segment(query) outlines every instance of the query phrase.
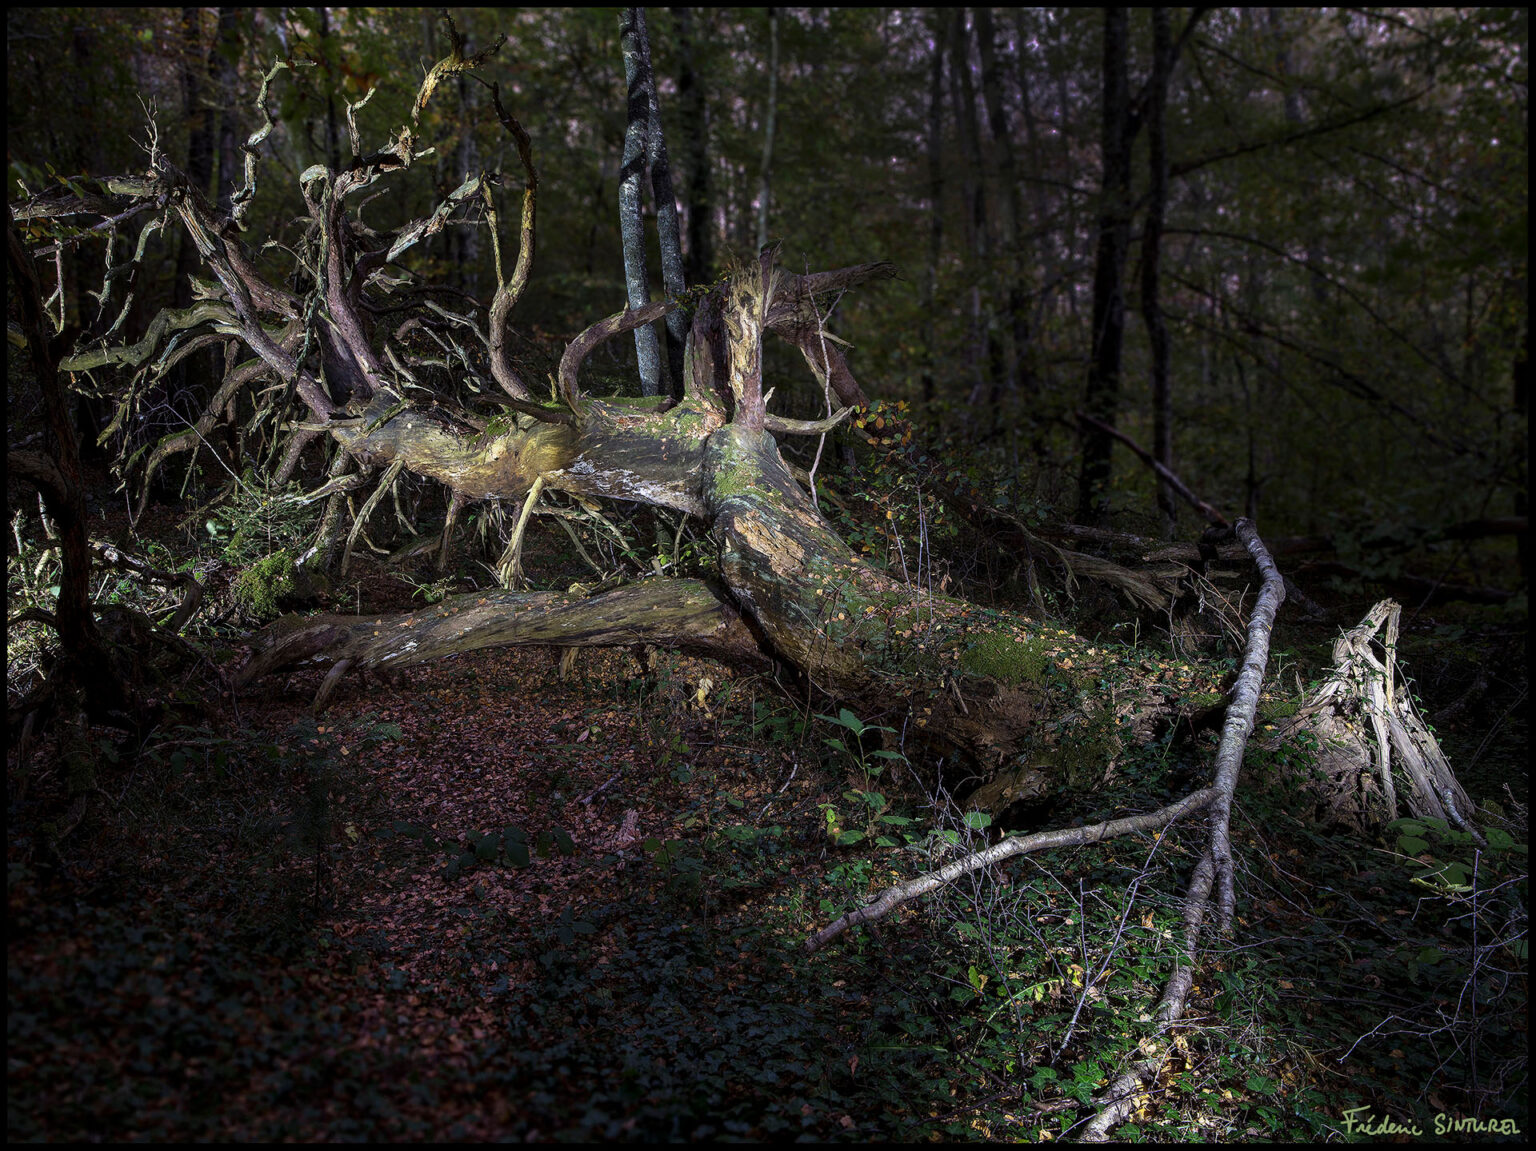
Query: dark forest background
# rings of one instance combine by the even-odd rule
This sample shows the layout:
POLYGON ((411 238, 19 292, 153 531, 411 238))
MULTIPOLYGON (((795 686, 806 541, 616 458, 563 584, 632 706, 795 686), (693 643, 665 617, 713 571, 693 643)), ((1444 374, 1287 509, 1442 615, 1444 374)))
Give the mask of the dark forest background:
MULTIPOLYGON (((1232 824, 1240 890, 1237 936, 1204 944, 1189 1014, 1119 1138, 1322 1141, 1359 1134, 1346 1118, 1525 1120, 1528 567, 1528 14, 1525 9, 1071 8, 645 9, 688 288, 709 288, 769 244, 793 273, 888 261, 898 274, 840 295, 825 322, 872 401, 862 434, 781 440, 786 459, 817 472, 821 512, 854 548, 922 592, 964 597, 978 621, 1029 620, 1027 642, 969 645, 956 669, 1042 689, 1040 762, 1066 782, 1044 802, 960 811, 956 771, 896 713, 866 717, 668 652, 494 651, 348 683, 325 714, 310 714, 321 673, 302 669, 236 693, 231 676, 257 630, 287 610, 386 613, 496 586, 516 506, 475 505, 446 572, 423 557, 450 504, 439 485, 403 480, 332 584, 284 585, 321 514, 263 478, 284 419, 232 402, 236 425, 166 463, 138 507, 151 445, 195 423, 227 364, 205 352, 152 379, 101 444, 121 379, 73 373, 91 538, 87 600, 114 644, 177 663, 174 677, 142 680, 159 710, 127 738, 77 707, 45 735, 27 701, 54 664, 62 549, 35 490, 8 482, 8 1135, 13 1139, 1034 1139, 1080 1135, 1100 1092, 1147 1036, 1189 894, 1191 829, 993 866, 812 957, 803 938, 891 882, 1013 831, 1075 826, 1164 805, 1207 779, 1258 578, 1192 545, 1207 523, 1124 439, 1227 517, 1253 519, 1288 580, 1232 824), (1486 842, 1444 821, 1351 825, 1309 789, 1326 757, 1315 734, 1286 727, 1328 681, 1336 638, 1388 595, 1402 602, 1384 649, 1474 803, 1486 842), (1137 601, 1132 567, 1173 557, 1183 582, 1137 601), (1156 731, 1120 722, 1138 691, 1162 708, 1156 731)), ((306 249, 301 173, 348 161, 350 104, 366 151, 408 121, 424 73, 453 46, 437 9, 216 7, 8 10, 8 200, 80 189, 73 177, 143 172, 163 154, 224 211, 245 179, 239 146, 261 127, 255 95, 275 59, 308 63, 276 75, 249 232, 264 274, 282 284, 306 249)), ((619 8, 454 10, 466 55, 507 40, 482 72, 530 135, 540 178, 537 259, 511 322, 517 369, 540 393, 571 339, 627 301, 619 187, 629 114, 619 8)), ((463 73, 447 78, 421 116, 420 158, 359 212, 382 232, 429 215, 474 172, 497 171, 505 262, 524 170, 485 86, 463 73)), ((618 548, 569 500, 528 546, 529 586, 572 596, 657 573, 710 573, 709 540, 616 500, 618 548)), ((140 248, 143 270, 115 337, 136 341, 160 309, 194 302, 201 262, 191 238, 147 212, 112 235, 114 259, 140 248)), ((399 261, 452 308, 483 308, 497 286, 485 214, 474 205, 399 261)), ((93 240, 34 261, 59 351, 95 321, 104 247, 93 240)), ((12 276, 6 418, 12 456, 50 441, 12 276)), ((815 420, 830 402, 786 345, 764 349, 776 414, 815 420)), ((641 392, 634 340, 597 347, 584 367, 589 395, 641 392)), ((651 298, 665 297, 655 194, 642 194, 651 298)), ((295 474, 318 487, 324 453, 311 449, 295 474)))
MULTIPOLYGON (((1524 514, 1527 413, 1523 374, 1527 306, 1525 12, 1229 9, 1165 12, 1174 61, 1158 74, 1152 10, 1130 11, 1110 44, 1102 11, 1078 8, 934 13, 917 10, 655 10, 649 30, 691 284, 712 282, 729 256, 755 252, 762 220, 792 269, 891 260, 901 279, 843 301, 832 329, 853 344, 870 394, 912 404, 921 424, 1016 507, 1077 510, 1084 444, 1074 413, 1086 409, 1161 454, 1197 493, 1279 535, 1328 535, 1347 550, 1364 538, 1409 543, 1461 522, 1524 514), (1119 283, 1118 308, 1099 307, 1101 326, 1124 326, 1119 364, 1094 339, 1096 274, 1119 283), (1150 350, 1146 269, 1157 260, 1156 323, 1167 329, 1165 369, 1150 350), (771 57, 777 59, 772 144, 765 161, 771 57)), ((144 164, 145 100, 157 110, 159 146, 219 195, 240 182, 235 142, 253 130, 252 91, 271 59, 291 54, 319 62, 273 84, 279 124, 266 145, 275 159, 251 218, 271 222, 298 217, 297 174, 346 147, 345 101, 379 88, 358 118, 366 140, 402 121, 424 66, 444 49, 441 22, 421 10, 26 9, 8 16, 8 159, 12 181, 37 191, 56 173, 133 171, 144 164)), ((470 50, 510 33, 497 65, 532 139, 544 182, 537 278, 514 323, 525 338, 568 337, 624 300, 616 197, 626 115, 616 10, 468 10, 458 17, 470 50)), ((423 214, 471 170, 516 163, 480 85, 460 77, 458 96, 432 105, 437 152, 369 209, 382 225, 423 214)), ((490 246, 474 229, 454 228, 412 254, 429 279, 476 294, 488 287, 490 246)), ((1123 525, 1159 529, 1152 473, 1118 447, 1104 503, 1123 525)), ((143 314, 169 299, 190 245, 173 239, 143 314)), ((75 317, 94 265, 66 266, 65 313, 75 317)), ((1483 583, 1474 549, 1444 579, 1483 583)), ((807 384, 803 413, 820 403, 807 384)))

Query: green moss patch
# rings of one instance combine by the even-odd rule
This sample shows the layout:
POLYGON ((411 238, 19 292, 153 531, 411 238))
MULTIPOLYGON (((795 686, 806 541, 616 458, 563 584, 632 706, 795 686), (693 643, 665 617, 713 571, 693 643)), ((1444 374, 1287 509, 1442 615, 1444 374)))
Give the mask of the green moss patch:
POLYGON ((295 593, 295 566, 291 553, 284 549, 252 564, 234 583, 233 593, 240 606, 258 619, 272 619, 282 613, 281 602, 295 593))
POLYGON ((1022 640, 1000 633, 992 633, 981 637, 964 650, 960 660, 962 668, 969 673, 990 678, 1006 685, 1015 686, 1024 682, 1043 683, 1050 668, 1045 644, 1041 640, 1029 639, 1022 640))

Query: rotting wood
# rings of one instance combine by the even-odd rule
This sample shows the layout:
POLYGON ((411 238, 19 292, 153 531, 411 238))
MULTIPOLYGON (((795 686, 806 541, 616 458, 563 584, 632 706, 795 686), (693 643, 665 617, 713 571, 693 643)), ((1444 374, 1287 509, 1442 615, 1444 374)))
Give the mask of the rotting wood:
POLYGON ((1371 831, 1399 816, 1399 796, 1411 816, 1443 819, 1476 836, 1481 835, 1469 820, 1474 807, 1403 684, 1397 661, 1397 631, 1402 607, 1390 598, 1377 603, 1360 623, 1334 641, 1332 671, 1301 707, 1266 739, 1266 746, 1277 747, 1305 732, 1319 749, 1314 769, 1300 785, 1318 798, 1331 820, 1361 832, 1371 831))

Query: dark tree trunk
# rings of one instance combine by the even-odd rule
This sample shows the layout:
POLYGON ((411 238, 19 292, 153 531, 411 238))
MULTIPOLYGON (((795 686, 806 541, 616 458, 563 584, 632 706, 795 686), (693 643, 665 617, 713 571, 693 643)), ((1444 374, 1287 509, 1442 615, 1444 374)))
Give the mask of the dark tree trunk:
MULTIPOLYGON (((1160 300, 1160 263, 1168 183, 1168 168, 1166 148, 1166 102, 1172 59, 1172 42, 1168 8, 1157 7, 1152 10, 1153 38, 1153 61, 1146 115, 1149 137, 1149 192, 1141 252, 1141 307, 1151 350, 1151 393, 1153 412, 1153 457, 1172 473, 1172 418, 1169 335, 1160 300)), ((1165 536, 1172 538, 1176 520, 1176 500, 1170 485, 1160 477, 1157 484, 1157 501, 1165 536)))
MULTIPOLYGON (((627 88, 627 123, 619 183, 619 210, 627 299, 631 309, 643 308, 650 300, 641 190, 647 164, 650 111, 648 67, 649 53, 643 8, 626 8, 620 13, 621 43, 627 88)), ((660 345, 653 327, 646 325, 634 329, 642 394, 649 397, 661 394, 660 345)))
POLYGON ((921 381, 921 395, 924 405, 931 404, 935 396, 935 364, 938 357, 936 315, 937 282, 942 249, 944 173, 942 163, 944 37, 942 29, 943 19, 936 9, 933 18, 933 48, 931 56, 927 139, 929 211, 930 218, 928 259, 922 283, 921 311, 923 318, 923 365, 921 381))
MULTIPOLYGON (((448 233, 448 254, 453 273, 454 286, 471 296, 478 296, 478 267, 480 255, 480 230, 476 228, 457 228, 448 233)), ((460 178, 480 169, 481 161, 473 130, 475 118, 476 87, 467 75, 462 74, 457 77, 457 93, 460 101, 462 124, 453 177, 460 178)))
MULTIPOLYGON (((183 117, 188 129, 188 141, 185 172, 189 183, 204 195, 208 192, 213 173, 214 139, 208 95, 209 61, 202 49, 201 21, 203 8, 183 8, 181 16, 182 38, 180 68, 183 117)), ((196 271, 200 262, 195 240, 189 235, 183 237, 179 248, 173 292, 173 307, 184 308, 191 304, 191 277, 196 271)))
POLYGON ((1008 333, 1006 378, 1009 388, 1021 387, 1027 400, 1035 393, 1028 314, 1028 295, 1020 232, 1021 191, 1013 142, 1003 97, 995 43, 995 31, 990 8, 975 8, 976 29, 981 65, 982 90, 997 163, 999 182, 997 204, 1004 248, 1008 333))
POLYGON ((87 530, 87 513, 78 446, 70 403, 59 376, 57 350, 46 336, 41 297, 31 258, 24 250, 8 208, 8 265, 12 286, 11 297, 20 312, 22 330, 37 374, 50 441, 50 451, 8 451, 8 472, 31 480, 42 494, 44 506, 57 534, 62 570, 53 618, 65 661, 56 678, 68 692, 79 693, 74 699, 57 701, 74 712, 86 706, 97 716, 121 710, 127 701, 123 683, 113 673, 106 646, 96 623, 91 595, 92 562, 87 530))
POLYGON ((995 417, 996 379, 989 381, 993 363, 1000 358, 991 326, 991 299, 982 289, 982 283, 990 280, 990 242, 976 99, 969 61, 969 42, 964 7, 950 9, 948 48, 950 53, 950 89, 964 166, 962 170, 963 216, 967 249, 971 262, 971 332, 967 347, 967 361, 973 381, 969 401, 973 410, 988 406, 980 412, 981 422, 990 427, 995 417))
MULTIPOLYGON (((326 99, 325 135, 326 161, 333 171, 341 167, 341 137, 336 105, 335 73, 324 80, 326 99)), ((321 51, 333 64, 340 48, 330 42, 331 32, 329 8, 322 6, 316 9, 318 16, 318 31, 321 42, 321 51)))
POLYGON ((242 9, 221 6, 218 10, 218 30, 212 76, 220 108, 219 126, 217 143, 218 159, 217 206, 221 212, 229 212, 234 191, 242 184, 242 164, 238 146, 242 139, 241 94, 238 67, 243 44, 242 9))
MULTIPOLYGON (((1529 323, 1528 318, 1512 368, 1514 426, 1516 439, 1514 489, 1512 511, 1525 524, 1528 513, 1528 480, 1530 445, 1530 435, 1528 401, 1528 349, 1529 323)), ((1521 580, 1528 586, 1529 540, 1528 526, 1523 526, 1517 534, 1517 553, 1521 580)))
POLYGON ((715 225, 710 164, 708 104, 703 79, 696 62, 692 9, 673 8, 678 40, 678 95, 682 113, 686 162, 687 243, 684 280, 691 285, 705 284, 713 278, 715 225))
MULTIPOLYGON (((1125 307, 1123 280, 1131 229, 1130 173, 1133 132, 1128 75, 1128 20, 1125 8, 1106 8, 1103 47, 1103 87, 1101 117, 1101 195, 1097 222, 1090 364, 1083 409, 1099 423, 1114 427, 1118 410, 1125 307)), ((1077 515, 1079 522, 1096 525, 1103 517, 1111 468, 1113 437, 1088 424, 1083 429, 1077 515)))

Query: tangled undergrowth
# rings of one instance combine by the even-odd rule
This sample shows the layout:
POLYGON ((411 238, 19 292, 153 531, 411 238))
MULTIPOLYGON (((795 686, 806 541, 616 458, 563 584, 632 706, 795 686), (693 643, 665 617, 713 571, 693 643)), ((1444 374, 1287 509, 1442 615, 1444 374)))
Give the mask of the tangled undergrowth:
MULTIPOLYGON (((323 720, 308 715, 320 673, 302 673, 195 718, 196 682, 164 687, 189 698, 141 747, 101 731, 101 790, 89 819, 61 842, 48 828, 64 790, 46 740, 8 761, 8 1136, 14 1140, 771 1138, 1043 1141, 1071 1136, 1142 1036, 1172 961, 1196 829, 1010 861, 809 957, 804 937, 882 888, 1007 830, 950 798, 963 783, 884 718, 793 708, 778 688, 694 659, 532 651, 479 653, 411 670, 408 681, 344 688, 323 720)), ((1166 1074, 1118 1135, 1134 1140, 1336 1139, 1384 1118, 1435 1130, 1436 1116, 1523 1122, 1526 1031, 1524 795, 1474 789, 1502 823, 1483 848, 1440 826, 1399 823, 1378 843, 1318 830, 1292 783, 1317 754, 1302 738, 1252 749, 1232 826, 1242 880, 1238 934, 1205 964, 1166 1074)), ((1083 639, 1054 619, 1023 643, 988 635, 960 655, 963 668, 1067 696, 1148 693, 1176 702, 1179 721, 1147 738, 1111 709, 1064 714, 1036 752, 1072 780, 1073 797, 1001 812, 1003 825, 1066 825, 1159 806, 1205 781, 1230 660, 1172 658, 1154 644, 1083 639)), ((205 579, 212 597, 191 637, 208 652, 195 674, 216 695, 240 631, 267 613, 237 590, 265 560, 304 548, 308 527, 288 504, 238 486, 222 503, 173 518, 198 546, 145 545, 149 560, 205 579)), ((473 577, 385 565, 367 540, 333 607, 377 611, 429 602, 473 577)), ((685 568, 708 561, 680 529, 656 523, 656 556, 587 533, 541 564, 685 568)), ((1288 636, 1261 707, 1261 738, 1298 710, 1331 637, 1288 636)), ((923 537, 926 503, 892 504, 899 532, 867 532, 870 554, 893 568, 935 560, 923 537)), ((1490 770, 1523 740, 1523 713, 1511 712, 1493 744, 1467 722, 1443 733, 1448 751, 1490 770)), ((13 591, 40 599, 55 561, 22 516, 8 567, 13 591)), ((97 593, 161 620, 177 609, 179 591, 113 572, 97 593)))
MULTIPOLYGON (((811 958, 800 950, 806 932, 889 882, 991 833, 986 815, 949 808, 921 769, 851 715, 816 719, 709 663, 666 659, 647 676, 625 655, 584 655, 566 680, 550 654, 492 653, 416 670, 383 708, 345 695, 321 722, 305 715, 315 676, 300 676, 226 728, 186 727, 148 745, 90 824, 54 853, 25 831, 29 809, 14 805, 8 868, 8 1135, 13 1139, 961 1138, 1045 1139, 1067 1135, 1140 1033, 1172 956, 1179 884, 1191 864, 1178 837, 1029 859, 956 885, 941 900, 811 958)), ((1459 1032, 1413 1046, 1383 1020, 1405 1019, 1404 960, 1426 995, 1454 992, 1455 947, 1443 941, 1438 961, 1410 945, 1442 928, 1390 853, 1358 873, 1360 846, 1321 836, 1256 797, 1241 821, 1249 907, 1239 944, 1208 966, 1169 1077, 1122 1135, 1134 1138, 1327 1138, 1342 1131, 1347 1106, 1403 1116, 1432 1105, 1489 1115, 1472 1082, 1448 1082, 1459 1032), (1360 932, 1371 921, 1391 938, 1367 948, 1360 932)), ((1483 1082, 1523 1047, 1523 977, 1508 977, 1479 1036, 1483 1082)), ((1170 742, 1126 766, 1124 782, 1148 800, 1172 787, 1200 746, 1170 742)), ((47 803, 46 771, 27 803, 47 803)))

